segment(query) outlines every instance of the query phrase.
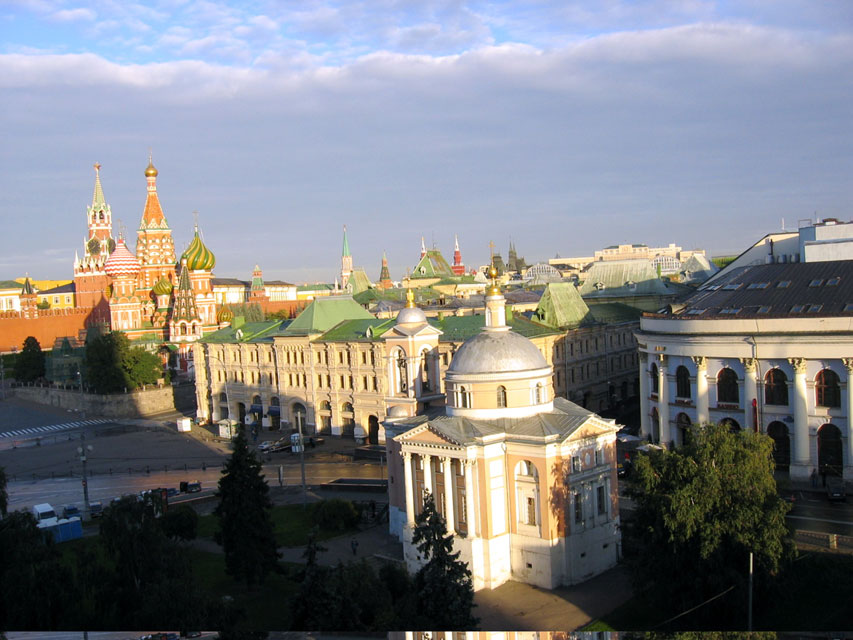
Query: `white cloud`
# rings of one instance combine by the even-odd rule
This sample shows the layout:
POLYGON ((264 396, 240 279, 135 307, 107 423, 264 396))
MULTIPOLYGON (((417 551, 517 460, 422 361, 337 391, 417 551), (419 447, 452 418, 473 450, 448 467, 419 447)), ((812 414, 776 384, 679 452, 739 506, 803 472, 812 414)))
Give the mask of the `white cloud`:
POLYGON ((85 21, 93 21, 98 17, 94 10, 86 8, 77 8, 75 9, 64 9, 51 14, 50 18, 55 21, 62 22, 85 21))

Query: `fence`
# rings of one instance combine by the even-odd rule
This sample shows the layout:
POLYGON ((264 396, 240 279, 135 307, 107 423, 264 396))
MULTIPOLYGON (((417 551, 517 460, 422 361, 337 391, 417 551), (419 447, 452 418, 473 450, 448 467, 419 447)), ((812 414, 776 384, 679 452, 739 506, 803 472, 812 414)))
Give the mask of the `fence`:
POLYGON ((825 548, 830 550, 853 554, 853 536, 847 536, 838 534, 799 530, 794 531, 794 539, 797 544, 802 544, 817 547, 825 548))
MULTIPOLYGON (((142 475, 148 475, 161 472, 188 472, 192 470, 206 471, 210 469, 224 469, 227 461, 212 463, 201 461, 200 463, 162 464, 147 464, 135 466, 131 465, 125 466, 118 464, 112 467, 93 469, 88 469, 87 474, 88 478, 100 477, 142 475)), ((9 482, 22 481, 32 481, 63 478, 82 478, 82 467, 72 468, 65 472, 13 474, 8 476, 9 482)))

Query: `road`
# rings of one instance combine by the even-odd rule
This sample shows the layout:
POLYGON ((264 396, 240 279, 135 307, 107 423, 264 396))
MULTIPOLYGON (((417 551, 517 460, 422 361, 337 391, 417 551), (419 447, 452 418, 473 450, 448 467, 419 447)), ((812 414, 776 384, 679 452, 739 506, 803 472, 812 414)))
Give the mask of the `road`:
MULTIPOLYGON (((89 479, 89 501, 99 500, 105 503, 112 498, 127 494, 135 494, 143 490, 160 487, 178 487, 181 481, 200 481, 204 490, 214 490, 221 475, 221 468, 209 468, 205 470, 154 472, 149 474, 98 476, 89 479)), ((83 494, 81 478, 67 478, 9 482, 9 510, 28 509, 33 505, 46 502, 59 509, 66 504, 76 504, 82 508, 83 494)), ((363 478, 383 478, 385 471, 380 465, 356 463, 320 463, 306 464, 306 482, 310 485, 322 484, 342 477, 363 478)), ((301 472, 297 461, 289 461, 283 465, 285 484, 293 486, 301 483, 301 472)), ((278 486, 278 464, 268 464, 263 466, 265 476, 270 486, 278 486)))

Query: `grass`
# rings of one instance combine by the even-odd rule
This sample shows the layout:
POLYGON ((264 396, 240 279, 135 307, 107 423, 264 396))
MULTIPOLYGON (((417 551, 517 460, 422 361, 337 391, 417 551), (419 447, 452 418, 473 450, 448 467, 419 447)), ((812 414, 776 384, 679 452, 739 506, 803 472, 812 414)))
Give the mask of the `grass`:
MULTIPOLYGON (((307 543, 309 534, 314 525, 314 513, 319 503, 313 503, 304 507, 300 505, 285 505, 272 507, 271 513, 276 539, 278 546, 291 547, 303 546, 307 543)), ((218 527, 217 517, 211 514, 199 517, 198 537, 212 539, 218 527)), ((339 529, 319 528, 317 540, 324 540, 346 534, 353 529, 339 529)))

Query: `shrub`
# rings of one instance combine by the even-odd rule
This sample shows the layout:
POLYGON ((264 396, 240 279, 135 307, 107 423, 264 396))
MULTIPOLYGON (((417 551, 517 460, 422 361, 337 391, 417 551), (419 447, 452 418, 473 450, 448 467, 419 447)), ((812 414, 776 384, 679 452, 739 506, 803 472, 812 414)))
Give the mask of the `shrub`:
POLYGON ((332 499, 322 501, 315 506, 314 516, 314 520, 322 529, 334 531, 344 531, 355 527, 359 521, 359 514, 351 502, 340 499, 332 499))

